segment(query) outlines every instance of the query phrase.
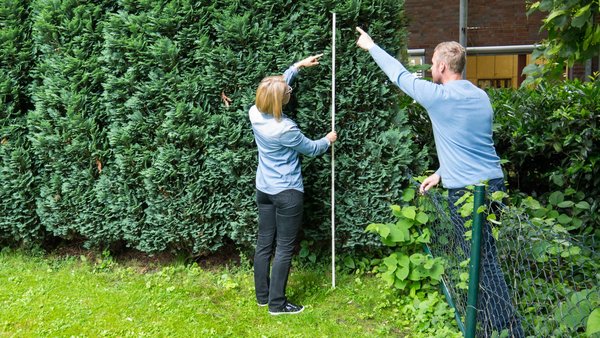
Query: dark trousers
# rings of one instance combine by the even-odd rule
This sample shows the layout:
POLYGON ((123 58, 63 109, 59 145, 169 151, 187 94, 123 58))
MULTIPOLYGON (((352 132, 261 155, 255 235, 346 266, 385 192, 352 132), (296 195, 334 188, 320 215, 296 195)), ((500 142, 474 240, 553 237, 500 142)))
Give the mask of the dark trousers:
MULTIPOLYGON (((480 285, 477 305, 478 313, 478 323, 482 323, 483 336, 490 337, 493 331, 501 331, 507 328, 511 337, 525 337, 518 314, 514 310, 505 280, 499 265, 496 245, 489 222, 485 222, 482 230, 480 270, 480 285)), ((456 201, 464 194, 465 189, 449 189, 448 193, 449 205, 456 232, 456 239, 466 256, 465 259, 470 257, 470 242, 466 241, 464 235, 466 229, 464 225, 464 220, 457 211, 456 201)), ((496 191, 506 191, 503 178, 489 180, 487 192, 492 193, 496 191)))
POLYGON ((303 193, 297 190, 289 189, 274 195, 270 195, 257 190, 256 196, 258 208, 259 229, 254 260, 254 275, 256 296, 258 303, 263 304, 268 302, 270 310, 279 310, 285 305, 286 301, 285 291, 291 264, 291 260, 297 235, 302 223, 303 209, 303 193), (272 269, 270 269, 271 256, 273 258, 272 269))

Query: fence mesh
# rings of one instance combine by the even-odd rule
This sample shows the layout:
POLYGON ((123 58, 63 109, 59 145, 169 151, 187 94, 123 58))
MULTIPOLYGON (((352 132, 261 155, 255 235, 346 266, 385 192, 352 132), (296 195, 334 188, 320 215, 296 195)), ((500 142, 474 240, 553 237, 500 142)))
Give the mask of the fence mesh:
MULTIPOLYGON (((571 234, 555 221, 541 221, 525 215, 521 209, 492 199, 488 193, 486 198, 487 214, 494 213, 497 220, 486 220, 483 229, 482 251, 478 304, 476 337, 586 337, 586 326, 591 313, 600 306, 600 281, 598 244, 593 233, 587 236, 571 234), (491 235, 494 239, 489 240, 484 239, 491 235)), ((470 217, 463 218, 448 201, 447 192, 432 190, 418 199, 419 207, 430 211, 431 243, 427 246, 433 257, 443 257, 446 262, 446 272, 443 283, 463 325, 466 317, 470 247, 470 217)))

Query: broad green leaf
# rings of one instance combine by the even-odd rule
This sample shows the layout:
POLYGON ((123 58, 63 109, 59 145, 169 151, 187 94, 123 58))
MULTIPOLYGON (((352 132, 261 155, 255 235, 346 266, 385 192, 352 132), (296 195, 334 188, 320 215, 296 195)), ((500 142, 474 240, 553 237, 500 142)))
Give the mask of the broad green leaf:
POLYGON ((554 10, 556 11, 552 11, 545 20, 547 22, 549 22, 563 15, 567 14, 567 11, 565 10, 554 10))
POLYGON ((432 268, 435 263, 435 261, 432 257, 428 257, 428 258, 424 263, 422 266, 426 269, 429 270, 432 268))
POLYGON ((590 3, 578 10, 572 19, 571 26, 578 28, 580 28, 584 26, 591 16, 592 12, 590 10, 591 3, 590 3))
POLYGON ((351 257, 347 256, 343 260, 345 267, 352 269, 356 268, 355 267, 355 263, 353 259, 351 257))
POLYGON ((588 318, 586 324, 586 334, 589 338, 590 337, 595 334, 600 332, 600 308, 596 307, 598 308, 594 309, 588 318))
POLYGON ((411 188, 406 188, 403 193, 402 200, 406 202, 409 202, 413 200, 415 196, 415 189, 411 188))
POLYGON ((398 266, 405 267, 409 267, 410 265, 410 257, 406 255, 398 252, 395 254, 396 256, 398 266))
POLYGON ((408 281, 406 280, 402 280, 396 279, 396 281, 394 283, 395 288, 399 289, 400 290, 404 290, 408 284, 408 281))
POLYGON ((559 153, 562 152, 563 148, 562 149, 562 144, 558 142, 554 142, 553 145, 553 149, 554 147, 555 152, 559 153))
POLYGON ((492 235, 493 237, 496 241, 499 240, 499 232, 500 232, 498 228, 499 227, 492 227, 492 235))
POLYGON ((549 213, 548 211, 547 218, 554 219, 558 218, 560 214, 559 213, 557 210, 551 210, 549 213))
POLYGON ((397 243, 387 238, 383 238, 382 236, 381 241, 382 243, 387 246, 392 247, 396 246, 397 244, 397 243))
POLYGON ((460 209, 460 213, 463 218, 465 218, 471 215, 473 211, 474 207, 474 204, 471 202, 466 202, 468 203, 463 204, 460 209))
POLYGON ((395 279, 395 275, 394 271, 388 271, 386 272, 381 274, 382 279, 390 286, 394 284, 395 279))
POLYGON ((553 7, 554 1, 552 0, 542 0, 539 5, 539 10, 546 12, 550 11, 553 7))
POLYGON ((415 220, 420 224, 425 224, 428 222, 429 218, 428 214, 424 212, 420 211, 419 212, 417 215, 415 220))
POLYGON ((418 267, 413 269, 412 269, 409 274, 408 279, 412 281, 419 281, 421 280, 423 276, 419 268, 418 267))
POLYGON ((409 266, 402 266, 397 269, 395 273, 396 278, 400 279, 401 280, 406 280, 407 276, 408 277, 410 270, 409 266))
POLYGON ((559 202, 557 206, 561 208, 567 208, 571 207, 576 204, 572 201, 564 201, 560 203, 559 202))
POLYGON ((539 72, 540 66, 540 65, 532 63, 524 67, 522 73, 526 75, 529 74, 534 74, 539 72))
POLYGON ((396 243, 404 242, 409 241, 411 237, 409 229, 405 227, 398 227, 398 226, 394 224, 394 225, 390 226, 390 233, 388 239, 396 243))
POLYGON ((414 225, 414 221, 411 220, 406 218, 402 218, 397 221, 396 224, 397 227, 403 230, 409 230, 414 225))
POLYGON ((379 233, 378 232, 378 231, 380 223, 371 223, 365 228, 365 232, 379 233))
POLYGON ((564 186, 564 179, 563 175, 557 174, 556 175, 552 175, 551 178, 553 183, 561 187, 564 186))
POLYGON ((424 243, 424 244, 432 242, 431 241, 431 234, 429 230, 430 229, 425 228, 422 232, 415 240, 415 242, 420 243, 424 243))
POLYGON ((383 259, 384 264, 388 267, 388 271, 394 271, 397 266, 397 261, 396 256, 392 254, 392 255, 389 256, 383 259))
POLYGON ((587 202, 585 201, 581 201, 574 205, 579 209, 588 210, 590 209, 590 204, 587 202))
POLYGON ((379 228, 378 229, 379 234, 384 238, 386 238, 389 236, 390 232, 390 226, 387 224, 380 224, 379 228))
MULTIPOLYGON (((540 5, 540 1, 536 1, 528 5, 528 10, 530 11, 534 11, 538 10, 540 5)), ((527 15, 529 15, 532 13, 528 12, 527 15)))
POLYGON ((508 196, 509 195, 502 191, 496 191, 492 193, 492 199, 495 201, 500 201, 504 198, 508 196))
POLYGON ((558 191, 557 192, 553 192, 549 197, 549 203, 553 205, 556 205, 564 201, 564 195, 562 192, 558 191))
POLYGON ((416 215, 416 207, 412 206, 407 206, 409 207, 404 207, 402 210, 402 215, 407 218, 413 220, 415 219, 416 215))
POLYGON ((565 258, 568 257, 575 255, 579 255, 581 253, 581 249, 579 247, 573 246, 568 248, 561 253, 561 257, 565 258))
POLYGON ((583 221, 581 219, 577 218, 573 218, 571 224, 573 225, 568 229, 571 230, 580 228, 583 224, 583 221))
POLYGON ((402 215, 401 210, 402 208, 398 205, 393 205, 391 206, 392 212, 392 214, 397 217, 401 217, 402 215))
POLYGON ((557 219, 557 220, 560 224, 567 225, 571 222, 572 218, 569 216, 565 214, 561 214, 557 219))
POLYGON ((572 294, 567 301, 558 306, 555 311, 555 317, 561 321, 559 322, 574 328, 579 327, 583 324, 585 319, 592 311, 592 304, 589 298, 590 290, 583 290, 572 294))
POLYGON ((573 17, 571 21, 571 25, 572 27, 581 28, 588 22, 591 16, 591 12, 587 12, 585 15, 577 17, 573 17))
POLYGON ((424 255, 419 253, 415 253, 410 256, 410 261, 413 265, 418 266, 422 265, 425 261, 427 258, 428 257, 424 255))
POLYGON ((307 247, 303 247, 300 249, 299 256, 299 257, 303 258, 308 256, 309 254, 310 253, 308 248, 307 247))
POLYGON ((432 269, 430 271, 430 276, 433 280, 440 281, 444 272, 444 267, 442 263, 440 262, 436 262, 436 264, 434 264, 432 269))
POLYGON ((465 202, 469 197, 472 197, 472 193, 471 193, 467 191, 454 203, 455 206, 459 206, 465 202))

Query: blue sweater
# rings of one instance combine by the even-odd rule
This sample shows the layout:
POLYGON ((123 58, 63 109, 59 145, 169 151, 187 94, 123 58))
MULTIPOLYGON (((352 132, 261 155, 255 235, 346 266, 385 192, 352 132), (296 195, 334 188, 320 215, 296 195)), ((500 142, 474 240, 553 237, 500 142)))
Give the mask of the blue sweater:
POLYGON ((495 151, 492 134, 493 110, 487 94, 467 80, 450 81, 442 85, 420 79, 405 69, 401 63, 378 46, 374 46, 369 51, 372 57, 393 83, 425 108, 432 123, 436 149, 440 165, 436 172, 442 179, 442 183, 445 188, 459 188, 478 183, 486 180, 503 177, 500 160, 495 151))
MULTIPOLYGON (((304 191, 299 154, 311 156, 316 156, 324 153, 329 148, 329 140, 324 137, 318 140, 314 141, 304 136, 294 121, 284 115, 279 122, 270 114, 265 114, 259 111, 256 106, 252 106, 249 111, 249 116, 258 150, 258 165, 256 175, 256 188, 264 193, 273 195, 288 189, 294 189, 302 192, 304 191)), ((292 66, 283 74, 287 84, 291 84, 299 70, 292 66)))

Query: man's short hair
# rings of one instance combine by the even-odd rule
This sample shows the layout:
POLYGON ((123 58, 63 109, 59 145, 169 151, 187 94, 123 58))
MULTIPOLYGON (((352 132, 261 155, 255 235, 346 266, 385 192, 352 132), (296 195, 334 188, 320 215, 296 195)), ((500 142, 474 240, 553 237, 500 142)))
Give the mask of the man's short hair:
POLYGON ((442 42, 437 45, 434 51, 438 59, 445 62, 451 71, 459 74, 463 72, 465 66, 466 60, 466 50, 462 45, 457 42, 453 41, 449 41, 447 42, 442 42))

